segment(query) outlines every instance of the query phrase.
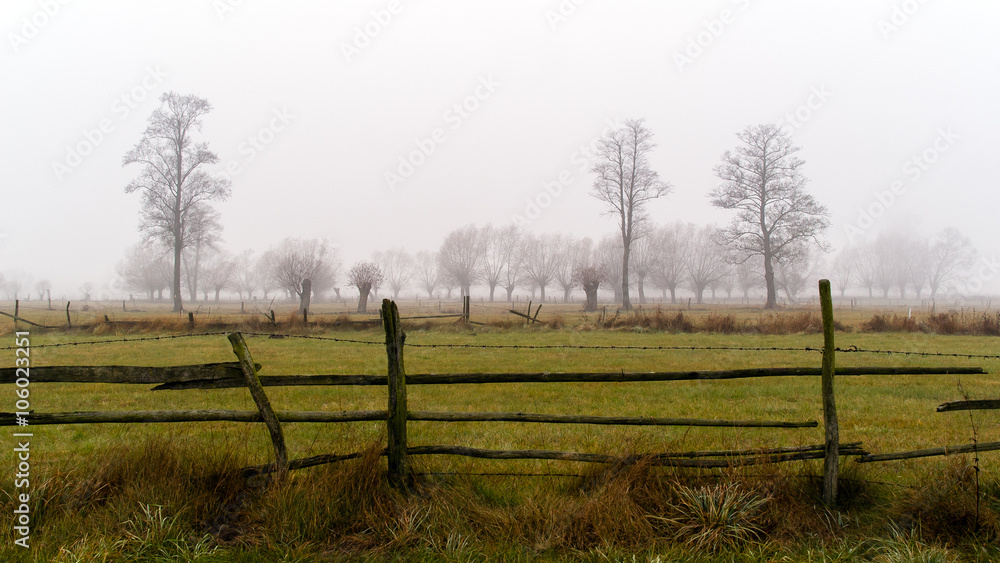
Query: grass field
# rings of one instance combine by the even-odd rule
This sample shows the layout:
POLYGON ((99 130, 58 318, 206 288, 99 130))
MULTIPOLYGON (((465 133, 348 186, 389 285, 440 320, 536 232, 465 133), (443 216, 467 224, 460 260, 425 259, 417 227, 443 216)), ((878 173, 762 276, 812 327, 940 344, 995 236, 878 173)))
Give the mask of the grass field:
MULTIPOLYGON (((846 466, 846 474, 862 484, 845 487, 844 506, 832 511, 818 505, 815 478, 822 463, 798 462, 780 467, 703 472, 640 468, 593 478, 598 468, 569 462, 473 460, 445 455, 415 458, 418 473, 552 473, 592 475, 588 477, 423 477, 419 495, 403 498, 384 486, 378 458, 298 471, 284 487, 250 493, 234 482, 235 468, 271 461, 270 443, 263 425, 236 423, 182 423, 178 424, 37 426, 32 429, 32 481, 38 504, 31 554, 12 547, 12 527, 5 524, 0 551, 9 560, 158 560, 238 561, 372 559, 633 560, 695 560, 699 557, 750 561, 905 560, 906 552, 986 560, 995 554, 998 453, 940 458, 846 466), (731 481, 767 501, 759 531, 732 543, 686 544, 677 531, 686 492, 731 481), (975 465, 980 469, 979 529, 961 529, 970 509, 975 465), (227 533, 213 528, 209 521, 228 510, 233 514, 227 533), (946 514, 941 524, 929 513, 946 514)), ((405 348, 407 373, 558 371, 660 371, 820 365, 819 352, 670 350, 490 349, 491 344, 820 348, 823 340, 802 311, 783 311, 773 317, 756 309, 709 307, 681 311, 696 328, 694 332, 663 331, 638 322, 607 329, 572 306, 544 306, 541 326, 525 327, 502 313, 472 312, 485 326, 457 327, 448 320, 407 322, 407 344, 471 344, 488 348, 405 348), (759 327, 796 324, 805 330, 763 335, 759 327), (701 330, 728 316, 720 332, 701 330)), ((410 386, 410 410, 505 411, 571 414, 822 421, 818 378, 775 378, 709 382, 522 384, 410 386)), ((837 395, 842 442, 858 441, 875 453, 998 440, 997 415, 990 411, 935 413, 935 406, 946 401, 1000 396, 995 375, 839 377, 837 395)), ((656 452, 822 444, 822 429, 756 429, 410 422, 409 445, 450 444, 495 449, 543 449, 603 453, 656 452)), ((54 347, 48 344, 177 335, 241 319, 237 306, 199 316, 194 328, 157 310, 113 315, 96 307, 94 324, 67 332, 32 329, 32 365, 181 365, 235 360, 225 335, 54 347), (104 313, 113 321, 148 321, 146 326, 102 323, 104 313)), ((263 375, 348 373, 385 374, 384 336, 378 328, 306 328, 279 311, 280 326, 256 325, 260 330, 377 342, 371 345, 293 338, 247 337, 263 375)), ((32 387, 32 404, 40 412, 214 408, 256 410, 247 390, 149 392, 148 385, 38 384, 32 387)), ((995 355, 997 337, 923 332, 865 332, 860 327, 885 310, 838 310, 838 346, 867 349, 995 355)), ((284 424, 291 457, 353 452, 384 446, 384 423, 284 424)), ((277 410, 384 410, 385 387, 270 387, 266 393, 277 410)), ((991 375, 1000 372, 998 360, 840 353, 838 366, 983 366, 991 375)), ((41 324, 56 323, 61 312, 22 310, 22 316, 41 324)), ((13 345, 13 324, 5 320, 0 331, 13 345)), ((10 520, 15 502, 7 499, 0 520, 10 520)), ((719 490, 722 499, 741 499, 733 491, 719 490)), ((458 312, 458 304, 442 304, 440 312, 458 312)), ((8 498, 14 492, 10 480, 2 487, 8 498)), ((0 364, 13 366, 13 350, 0 364)), ((4 455, 13 472, 13 452, 4 455)))

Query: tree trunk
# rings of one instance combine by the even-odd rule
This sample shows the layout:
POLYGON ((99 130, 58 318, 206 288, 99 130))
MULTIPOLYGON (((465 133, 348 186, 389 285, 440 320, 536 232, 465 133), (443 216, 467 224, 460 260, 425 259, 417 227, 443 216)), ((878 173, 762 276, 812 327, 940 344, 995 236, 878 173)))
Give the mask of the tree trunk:
POLYGON ((646 304, 646 299, 644 293, 644 277, 639 277, 637 281, 637 285, 639 298, 639 304, 646 304))
POLYGON ((568 303, 570 299, 572 288, 573 287, 564 287, 564 303, 568 303))
POLYGON ((773 266, 772 266, 770 253, 766 251, 765 260, 764 258, 765 272, 766 298, 765 309, 773 309, 777 307, 776 298, 776 291, 773 266))
POLYGON ((513 302, 513 290, 514 292, 516 286, 512 285, 504 289, 506 289, 507 298, 507 302, 513 302))
POLYGON ((584 312, 593 312, 597 310, 597 294, 600 282, 583 285, 586 296, 586 300, 584 308, 584 312))
POLYGON ((311 302, 312 283, 309 278, 302 280, 301 291, 299 313, 308 312, 311 302))
POLYGON ((360 295, 359 298, 359 302, 357 312, 360 313, 367 313, 367 305, 369 294, 372 287, 368 284, 363 284, 358 287, 360 295))
POLYGON ((494 295, 497 284, 496 282, 491 282, 489 285, 490 291, 489 296, 489 300, 490 302, 494 302, 494 295))
POLYGON ((632 308, 629 297, 629 280, 628 276, 629 272, 628 267, 629 263, 630 245, 631 241, 630 237, 626 236, 624 228, 623 229, 623 251, 622 274, 622 284, 621 301, 623 310, 630 310, 632 308))
POLYGON ((670 287, 669 288, 670 296, 670 300, 671 304, 675 304, 677 303, 676 298, 676 286, 672 286, 670 287))

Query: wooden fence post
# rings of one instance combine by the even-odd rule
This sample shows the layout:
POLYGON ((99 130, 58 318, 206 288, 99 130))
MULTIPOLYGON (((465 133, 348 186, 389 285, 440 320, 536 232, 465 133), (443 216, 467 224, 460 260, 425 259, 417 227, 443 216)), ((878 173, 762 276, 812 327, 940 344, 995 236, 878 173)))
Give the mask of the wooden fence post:
POLYGON ((824 419, 825 437, 824 484, 823 493, 824 503, 828 506, 832 506, 836 503, 839 465, 839 430, 836 409, 834 390, 835 360, 834 325, 830 281, 822 278, 819 282, 819 288, 823 327, 824 343, 822 366, 822 396, 824 419))
POLYGON ((288 469, 288 463, 287 452, 280 423, 269 402, 258 377, 256 368, 245 341, 241 333, 237 332, 228 336, 235 354, 239 360, 241 369, 251 394, 269 431, 275 453, 275 466, 279 480, 284 478, 288 469))
POLYGON ((72 325, 70 315, 70 306, 71 302, 68 301, 66 307, 66 315, 68 328, 72 328, 72 325))
POLYGON ((405 335, 400 324, 398 309, 395 303, 384 298, 381 311, 382 323, 385 330, 388 362, 388 418, 387 425, 388 441, 387 446, 389 478, 393 485, 405 490, 409 479, 409 466, 407 456, 407 438, 406 434, 407 402, 403 350, 405 335))

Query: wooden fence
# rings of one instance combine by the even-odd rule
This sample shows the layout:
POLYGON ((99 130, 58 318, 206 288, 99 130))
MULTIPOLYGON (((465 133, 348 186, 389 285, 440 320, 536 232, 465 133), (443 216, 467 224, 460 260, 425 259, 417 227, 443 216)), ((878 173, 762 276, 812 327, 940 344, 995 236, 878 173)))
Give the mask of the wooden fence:
MULTIPOLYGON (((824 458, 824 501, 835 504, 839 457, 856 455, 861 462, 1000 449, 1000 441, 892 454, 868 454, 859 442, 840 443, 834 391, 834 375, 847 376, 910 374, 983 374, 981 367, 860 367, 836 368, 832 305, 828 280, 819 281, 824 331, 823 361, 821 367, 766 368, 701 371, 583 373, 492 373, 406 374, 404 366, 405 336, 396 303, 383 299, 381 319, 385 334, 387 375, 313 375, 259 376, 260 364, 256 364, 240 332, 228 336, 238 363, 163 367, 109 366, 31 367, 30 382, 84 382, 158 384, 153 390, 208 389, 248 387, 257 407, 256 411, 211 410, 102 412, 30 413, 30 425, 96 423, 153 423, 207 421, 265 422, 273 445, 275 463, 245 468, 245 475, 277 473, 359 457, 360 453, 330 454, 291 460, 288 456, 280 423, 375 421, 386 420, 389 479, 404 490, 411 481, 410 455, 455 455, 489 459, 535 459, 606 463, 631 463, 643 458, 653 465, 684 467, 723 467, 824 458), (409 410, 406 390, 408 385, 592 382, 618 382, 712 380, 820 375, 824 418, 824 443, 810 446, 723 451, 705 451, 641 454, 623 457, 605 454, 541 450, 489 450, 456 445, 410 446, 407 441, 408 421, 483 422, 509 421, 554 424, 792 428, 818 427, 818 421, 736 420, 615 416, 588 416, 511 412, 444 412, 409 410), (263 387, 303 385, 387 385, 387 410, 331 412, 274 411, 263 387)), ((982 402, 947 403, 938 409, 996 408, 1000 401, 982 402)), ((0 383, 14 383, 18 376, 16 368, 0 369, 0 383)), ((0 413, 0 427, 19 424, 18 413, 0 413)), ((463 315, 469 314, 466 300, 463 315)))

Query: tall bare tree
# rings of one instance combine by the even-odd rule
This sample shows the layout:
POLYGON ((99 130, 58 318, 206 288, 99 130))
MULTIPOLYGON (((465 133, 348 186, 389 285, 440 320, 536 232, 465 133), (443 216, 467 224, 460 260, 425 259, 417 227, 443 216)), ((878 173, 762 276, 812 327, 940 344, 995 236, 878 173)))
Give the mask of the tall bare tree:
POLYGON ((142 222, 140 228, 147 236, 164 242, 173 248, 173 281, 172 285, 173 309, 176 313, 183 309, 181 294, 181 258, 183 250, 193 242, 190 221, 192 214, 209 201, 225 200, 230 195, 230 183, 227 178, 213 177, 203 167, 218 162, 218 157, 208 149, 207 143, 194 141, 191 134, 201 130, 201 117, 213 109, 207 101, 192 95, 184 95, 168 92, 160 96, 161 107, 153 111, 141 141, 123 157, 123 167, 134 163, 143 165, 139 175, 124 188, 127 193, 142 192, 142 222))
POLYGON ((710 194, 712 204, 720 208, 737 210, 737 214, 730 226, 723 231, 724 240, 736 253, 736 260, 741 261, 757 255, 763 258, 766 299, 765 308, 777 307, 774 264, 794 261, 805 246, 805 242, 812 241, 825 251, 827 246, 820 236, 829 225, 828 210, 804 190, 806 180, 800 169, 805 162, 794 155, 800 149, 791 143, 790 135, 775 124, 762 124, 748 127, 736 135, 741 143, 734 152, 726 151, 722 156, 722 163, 713 169, 722 182, 710 194))
POLYGON ((592 170, 597 176, 593 186, 593 195, 607 205, 607 214, 614 216, 617 220, 622 242, 621 290, 622 308, 626 310, 631 309, 629 294, 629 261, 632 243, 641 232, 637 229, 646 220, 645 207, 649 201, 666 195, 670 188, 650 166, 648 155, 655 145, 652 141, 653 133, 645 127, 643 119, 630 119, 621 127, 608 132, 599 140, 598 159, 592 170))

